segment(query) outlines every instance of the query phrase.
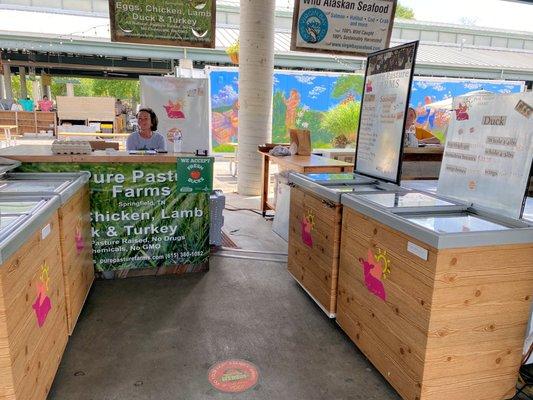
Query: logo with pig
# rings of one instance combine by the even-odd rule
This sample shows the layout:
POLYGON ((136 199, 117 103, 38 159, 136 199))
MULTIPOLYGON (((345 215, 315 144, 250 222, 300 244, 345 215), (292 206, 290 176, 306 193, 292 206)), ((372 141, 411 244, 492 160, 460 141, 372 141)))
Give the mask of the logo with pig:
POLYGON ((306 215, 303 216, 300 222, 301 226, 301 236, 302 242, 306 245, 311 248, 313 247, 313 241, 312 232, 314 228, 315 224, 315 217, 313 213, 309 210, 306 215))
POLYGON ((378 248, 376 256, 370 248, 368 251, 367 259, 360 258, 359 261, 363 269, 364 281, 365 285, 369 292, 380 298, 381 300, 386 301, 386 291, 383 282, 390 274, 390 260, 385 252, 378 248))

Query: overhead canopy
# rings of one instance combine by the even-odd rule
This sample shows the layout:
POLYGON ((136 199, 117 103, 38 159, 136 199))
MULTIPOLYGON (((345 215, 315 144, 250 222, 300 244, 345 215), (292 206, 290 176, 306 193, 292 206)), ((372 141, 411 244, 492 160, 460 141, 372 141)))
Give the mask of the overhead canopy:
MULTIPOLYGON (((239 34, 238 26, 216 26, 216 49, 185 49, 168 46, 142 45, 111 42, 109 38, 109 18, 61 14, 46 14, 46 19, 41 12, 1 9, 0 14, 2 25, 0 35, 0 48, 4 49, 2 59, 15 65, 34 66, 37 72, 43 68, 53 75, 100 75, 136 77, 140 74, 161 74, 171 71, 175 61, 185 57, 194 61, 196 68, 207 64, 216 65, 227 65, 231 63, 224 51, 227 47, 237 41, 239 34), (15 27, 25 26, 25 32, 17 32, 15 27)), ((415 73, 419 75, 495 79, 507 79, 533 81, 533 51, 527 50, 482 47, 469 45, 446 44, 422 41, 419 48, 415 73)), ((334 57, 316 54, 290 51, 290 31, 278 29, 275 34, 275 66, 279 68, 310 69, 340 71, 363 71, 363 59, 350 57, 334 57)), ((405 41, 393 40, 391 46, 405 41)))

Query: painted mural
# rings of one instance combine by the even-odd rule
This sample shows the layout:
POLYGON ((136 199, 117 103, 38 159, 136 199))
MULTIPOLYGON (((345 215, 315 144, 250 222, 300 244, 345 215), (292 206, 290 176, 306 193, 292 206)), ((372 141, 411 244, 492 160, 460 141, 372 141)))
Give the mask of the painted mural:
POLYGON ((471 94, 477 94, 485 92, 499 93, 503 94, 523 92, 524 88, 524 82, 516 81, 467 80, 462 79, 444 78, 415 77, 412 85, 410 101, 410 106, 416 110, 417 116, 415 124, 417 131, 417 135, 419 139, 425 139, 432 136, 436 137, 440 142, 444 142, 446 132, 452 111, 452 99, 457 96, 471 94))
MULTIPOLYGON (((272 141, 278 143, 289 142, 289 128, 310 129, 313 148, 343 147, 355 143, 355 135, 357 131, 363 76, 352 74, 320 74, 305 72, 276 71, 274 75, 273 96, 272 141)), ((210 71, 212 127, 213 152, 232 152, 235 148, 229 144, 237 142, 239 104, 238 99, 238 73, 236 68, 210 71)))
MULTIPOLYGON (((352 74, 316 73, 301 71, 278 71, 274 73, 273 96, 272 141, 276 143, 289 142, 289 128, 310 129, 313 148, 334 148, 354 146, 359 119, 359 110, 364 76, 352 74)), ((450 117, 452 98, 456 96, 483 91, 499 93, 515 93, 523 91, 524 82, 510 81, 466 80, 445 78, 414 77, 409 105, 417 111, 416 128, 420 138, 436 137, 443 142, 450 117)), ((224 68, 209 70, 211 106, 211 127, 213 152, 233 152, 235 147, 230 144, 237 142, 239 106, 238 97, 238 69, 224 68)))

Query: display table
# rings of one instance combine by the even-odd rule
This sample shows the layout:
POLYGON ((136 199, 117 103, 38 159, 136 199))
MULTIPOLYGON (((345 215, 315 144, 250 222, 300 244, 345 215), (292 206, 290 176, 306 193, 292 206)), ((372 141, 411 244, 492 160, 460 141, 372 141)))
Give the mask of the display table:
POLYGON ((315 155, 305 156, 296 155, 292 156, 273 156, 264 151, 258 150, 263 157, 263 184, 261 196, 261 210, 264 217, 267 210, 275 210, 274 206, 268 202, 269 184, 269 177, 270 161, 278 164, 281 169, 295 172, 306 173, 321 173, 328 172, 332 173, 349 172, 353 170, 353 164, 348 163, 315 155))
POLYGON ((184 186, 183 181, 196 183, 208 182, 207 169, 212 167, 212 157, 195 158, 185 153, 175 154, 167 153, 154 155, 140 154, 131 155, 121 151, 96 151, 87 155, 53 155, 50 146, 23 145, 0 150, 0 155, 23 162, 19 170, 25 172, 62 172, 89 171, 92 175, 89 182, 93 237, 93 247, 95 267, 98 272, 119 277, 138 275, 195 272, 207 270, 209 257, 209 185, 204 183, 205 190, 199 192, 184 186), (177 165, 193 161, 182 174, 177 174, 177 165))
MULTIPOLYGON (((418 180, 423 179, 425 180, 438 179, 444 148, 443 146, 430 145, 422 147, 403 147, 402 180, 418 180)), ((321 153, 322 156, 345 161, 353 161, 355 157, 355 149, 350 148, 346 149, 324 149, 316 150, 315 153, 321 153)))
POLYGON ((17 125, 0 125, 0 129, 3 129, 4 131, 4 139, 7 147, 11 146, 13 134, 12 136, 11 131, 13 129, 17 130, 17 125))

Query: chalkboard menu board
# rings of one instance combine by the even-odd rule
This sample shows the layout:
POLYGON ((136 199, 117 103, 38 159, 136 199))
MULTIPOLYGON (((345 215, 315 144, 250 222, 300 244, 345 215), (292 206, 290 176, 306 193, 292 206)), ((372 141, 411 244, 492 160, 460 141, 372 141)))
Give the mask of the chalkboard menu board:
POLYGON ((453 113, 448 131, 439 180, 437 193, 469 203, 473 203, 475 207, 487 209, 512 218, 519 218, 523 210, 523 204, 532 166, 533 152, 533 92, 503 95, 488 93, 456 97, 453 102, 453 113))
POLYGON ((373 53, 367 58, 367 62, 357 140, 356 157, 354 170, 356 173, 396 183, 400 182, 402 152, 403 148, 404 127, 418 44, 414 42, 373 53))

